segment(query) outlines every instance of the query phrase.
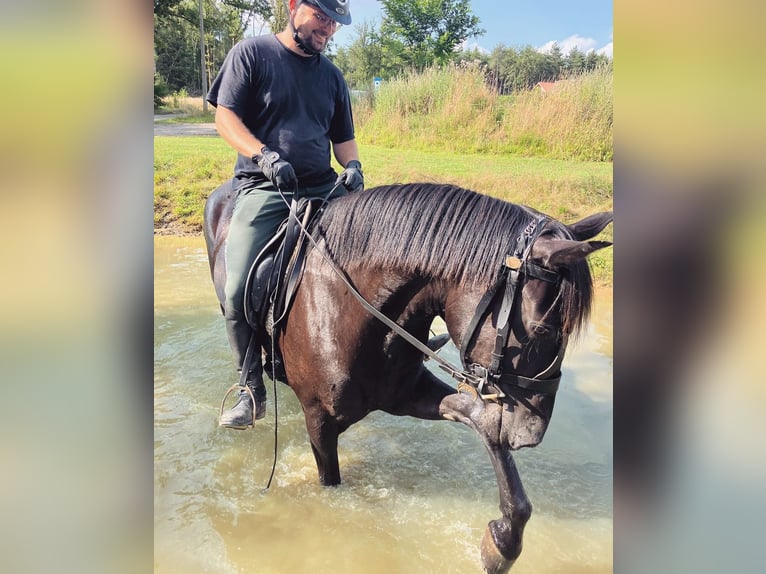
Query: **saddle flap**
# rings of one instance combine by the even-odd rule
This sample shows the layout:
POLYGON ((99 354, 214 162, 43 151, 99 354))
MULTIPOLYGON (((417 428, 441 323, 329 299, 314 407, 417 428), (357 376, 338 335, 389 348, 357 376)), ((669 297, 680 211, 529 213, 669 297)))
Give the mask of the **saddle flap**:
POLYGON ((251 266, 246 279, 244 297, 244 311, 247 322, 254 329, 263 324, 269 293, 268 287, 276 255, 283 243, 287 225, 283 222, 275 235, 258 254, 251 266))
POLYGON ((245 292, 245 317, 253 329, 271 331, 266 327, 271 306, 274 325, 284 318, 292 300, 303 263, 307 244, 302 233, 301 226, 307 230, 314 219, 323 200, 318 198, 302 198, 296 202, 295 199, 291 206, 291 214, 281 225, 276 235, 257 256, 248 274, 245 292))

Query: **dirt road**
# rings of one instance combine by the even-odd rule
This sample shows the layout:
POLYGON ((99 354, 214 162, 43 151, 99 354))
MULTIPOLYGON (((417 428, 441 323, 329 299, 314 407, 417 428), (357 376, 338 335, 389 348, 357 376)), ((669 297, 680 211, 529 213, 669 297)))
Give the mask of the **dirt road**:
POLYGON ((174 123, 163 121, 176 117, 182 117, 181 115, 175 114, 163 114, 159 115, 154 115, 154 136, 218 136, 214 123, 174 123))

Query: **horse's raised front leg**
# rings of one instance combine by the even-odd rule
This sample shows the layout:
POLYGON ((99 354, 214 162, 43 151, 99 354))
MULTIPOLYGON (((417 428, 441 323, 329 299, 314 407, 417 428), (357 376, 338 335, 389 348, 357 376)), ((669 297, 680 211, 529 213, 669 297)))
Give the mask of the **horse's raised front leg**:
POLYGON ((503 430, 503 413, 508 407, 458 392, 424 368, 412 387, 407 387, 407 396, 401 398, 396 407, 385 409, 392 414, 411 416, 424 419, 445 419, 463 423, 478 433, 490 456, 497 478, 502 518, 489 522, 483 538, 481 549, 483 568, 490 574, 503 574, 509 571, 521 551, 523 530, 532 512, 532 507, 525 493, 512 456, 508 438, 503 430))
POLYGON ((319 405, 304 409, 305 419, 310 440, 318 471, 320 483, 325 486, 335 486, 341 483, 338 455, 338 438, 340 433, 336 420, 319 405))
POLYGON ((509 447, 500 447, 490 446, 485 443, 490 455, 497 479, 500 496, 500 508, 503 518, 489 522, 483 537, 481 549, 482 561, 486 571, 493 574, 501 574, 509 571, 522 549, 523 530, 532 513, 532 507, 525 493, 509 447))
POLYGON ((456 393, 455 389, 442 381, 428 370, 423 368, 412 386, 403 385, 402 390, 397 402, 384 408, 384 411, 397 416, 410 416, 421 419, 430 420, 440 420, 444 418, 440 411, 440 404, 446 396, 456 393))
POLYGON ((524 491, 507 439, 502 430, 503 411, 506 406, 476 398, 464 393, 455 393, 444 398, 440 405, 440 412, 444 418, 462 423, 474 429, 480 436, 490 456, 497 480, 502 518, 489 522, 483 538, 481 549, 483 568, 490 574, 503 574, 509 571, 515 561, 521 553, 523 530, 531 515, 532 507, 524 491))

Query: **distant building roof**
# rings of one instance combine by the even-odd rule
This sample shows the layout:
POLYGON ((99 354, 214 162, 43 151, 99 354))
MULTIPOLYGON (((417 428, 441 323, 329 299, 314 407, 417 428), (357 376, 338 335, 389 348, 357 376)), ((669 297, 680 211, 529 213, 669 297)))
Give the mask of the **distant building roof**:
POLYGON ((557 82, 538 82, 535 87, 539 87, 540 89, 543 93, 552 91, 556 86, 557 82))

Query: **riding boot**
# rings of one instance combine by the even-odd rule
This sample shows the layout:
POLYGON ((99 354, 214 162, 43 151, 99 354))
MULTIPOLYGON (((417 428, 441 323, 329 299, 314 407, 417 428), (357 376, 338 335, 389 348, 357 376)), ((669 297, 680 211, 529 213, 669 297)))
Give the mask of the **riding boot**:
POLYGON ((246 385, 250 392, 243 387, 239 392, 239 399, 232 408, 222 414, 219 421, 219 426, 240 430, 251 428, 256 420, 264 419, 266 411, 266 390, 261 373, 260 356, 256 360, 257 367, 248 371, 246 385), (255 414, 251 396, 250 391, 255 399, 255 414))
POLYGON ((245 384, 249 389, 255 399, 255 409, 250 394, 244 386, 240 391, 238 400, 232 408, 221 415, 219 426, 241 430, 251 428, 254 422, 265 417, 266 405, 266 390, 262 376, 262 361, 260 347, 257 341, 253 341, 253 350, 250 354, 250 364, 245 366, 244 364, 253 331, 246 321, 231 320, 227 319, 226 324, 229 340, 240 374, 243 367, 247 369, 245 384))

